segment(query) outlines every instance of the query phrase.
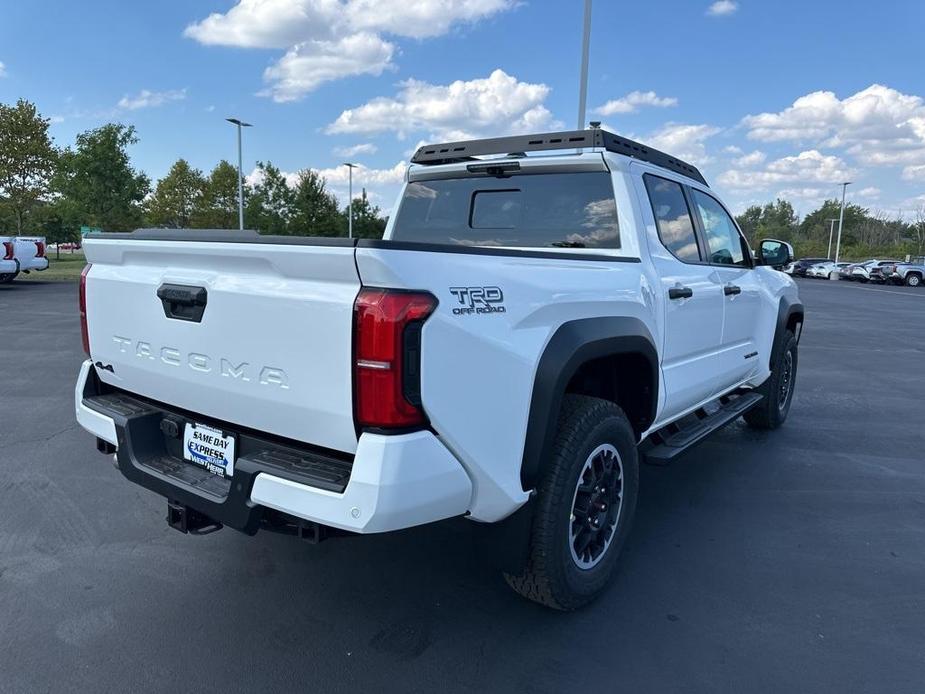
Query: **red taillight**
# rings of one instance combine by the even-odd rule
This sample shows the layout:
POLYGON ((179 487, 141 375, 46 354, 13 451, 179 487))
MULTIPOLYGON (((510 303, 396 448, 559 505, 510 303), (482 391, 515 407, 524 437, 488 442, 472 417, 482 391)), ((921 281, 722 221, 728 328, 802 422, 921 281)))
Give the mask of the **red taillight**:
POLYGON ((87 320, 86 295, 86 286, 87 276, 92 264, 87 264, 81 273, 79 285, 79 305, 81 332, 84 352, 89 356, 90 352, 89 338, 87 320))
POLYGON ((425 417, 420 405, 420 329, 424 321, 433 311, 437 304, 435 297, 427 293, 371 288, 363 288, 357 297, 354 307, 354 380, 357 426, 380 428, 406 428, 425 424, 425 417))
POLYGON ((37 241, 35 242, 37 249, 36 256, 34 257, 41 258, 45 258, 46 248, 45 242, 37 241))
POLYGON ((4 254, 3 260, 14 260, 14 244, 11 242, 3 242, 4 254))

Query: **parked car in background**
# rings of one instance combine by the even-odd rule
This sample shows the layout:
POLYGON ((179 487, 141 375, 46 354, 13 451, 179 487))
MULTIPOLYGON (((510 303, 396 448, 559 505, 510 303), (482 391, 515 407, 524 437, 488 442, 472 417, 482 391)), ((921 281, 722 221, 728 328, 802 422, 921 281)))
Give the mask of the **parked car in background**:
POLYGON ((911 258, 909 262, 899 262, 889 265, 883 267, 883 273, 887 281, 899 284, 905 284, 909 286, 920 286, 925 278, 925 256, 911 258))
POLYGON ((884 267, 886 267, 895 265, 898 261, 894 260, 876 260, 867 269, 867 280, 871 282, 880 283, 885 282, 888 276, 883 273, 884 267))
POLYGON ((19 263, 15 257, 15 246, 13 237, 0 237, 0 284, 9 283, 19 274, 19 263))
POLYGON ((829 258, 804 258, 795 261, 789 265, 789 272, 786 267, 784 271, 795 276, 806 276, 807 270, 812 266, 821 263, 829 261, 829 258))
POLYGON ((851 268, 849 279, 856 281, 867 282, 871 280, 871 272, 874 268, 878 268, 874 274, 873 281, 882 281, 882 273, 880 269, 881 265, 889 265, 897 261, 872 259, 861 263, 854 264, 851 268))
POLYGON ((22 236, 14 238, 15 246, 15 256, 20 265, 20 272, 27 273, 34 271, 43 271, 49 268, 49 261, 46 255, 46 248, 45 237, 29 237, 22 236))
POLYGON ((0 243, 2 243, 2 253, 0 253, 0 283, 10 283, 21 273, 28 273, 32 271, 44 271, 50 266, 46 254, 45 237, 0 237, 0 243))
POLYGON ((811 266, 806 272, 806 277, 827 279, 832 272, 844 268, 850 264, 846 262, 835 263, 834 261, 827 261, 825 262, 816 264, 811 266))

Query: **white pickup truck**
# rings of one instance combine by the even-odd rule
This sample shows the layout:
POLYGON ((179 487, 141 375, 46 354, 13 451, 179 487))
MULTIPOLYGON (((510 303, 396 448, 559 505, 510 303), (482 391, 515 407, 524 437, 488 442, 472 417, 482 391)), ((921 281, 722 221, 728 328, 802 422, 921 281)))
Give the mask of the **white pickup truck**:
POLYGON ((507 580, 521 594, 557 609, 576 609, 606 586, 630 527, 636 504, 639 460, 663 464, 739 415, 755 427, 774 429, 787 418, 794 388, 803 311, 793 280, 776 269, 793 259, 788 245, 768 239, 754 256, 732 217, 693 166, 600 129, 423 146, 412 159, 399 201, 382 241, 261 236, 253 232, 154 230, 88 236, 80 306, 86 359, 76 384, 76 417, 128 479, 168 498, 168 523, 184 532, 204 533, 226 525, 250 534, 264 528, 316 540, 333 533, 377 533, 463 515, 487 529, 485 543, 498 551, 507 580))
POLYGON ((44 271, 50 266, 46 254, 45 237, 11 237, 5 236, 0 238, 0 284, 12 282, 20 272, 27 274, 32 271, 44 271))

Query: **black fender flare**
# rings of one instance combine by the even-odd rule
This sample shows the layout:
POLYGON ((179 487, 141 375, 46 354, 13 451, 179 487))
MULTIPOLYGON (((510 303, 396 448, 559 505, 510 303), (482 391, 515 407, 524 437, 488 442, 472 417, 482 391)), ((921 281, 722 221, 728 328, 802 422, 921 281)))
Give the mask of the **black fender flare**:
MULTIPOLYGON (((804 322, 804 305, 797 299, 786 296, 782 296, 779 303, 776 327, 769 359, 769 369, 773 370, 774 365, 779 357, 780 351, 783 347, 783 338, 792 316, 797 315, 801 324, 804 322)), ((797 336, 798 341, 802 332, 802 328, 797 336)))
POLYGON ((546 463, 555 433, 561 404, 567 385, 582 364, 598 358, 622 354, 641 354, 649 364, 652 393, 648 423, 655 420, 658 405, 659 359, 654 340, 646 325, 636 317, 599 317, 569 321, 560 325, 547 344, 540 358, 535 375, 521 468, 521 481, 525 490, 533 489, 546 463))

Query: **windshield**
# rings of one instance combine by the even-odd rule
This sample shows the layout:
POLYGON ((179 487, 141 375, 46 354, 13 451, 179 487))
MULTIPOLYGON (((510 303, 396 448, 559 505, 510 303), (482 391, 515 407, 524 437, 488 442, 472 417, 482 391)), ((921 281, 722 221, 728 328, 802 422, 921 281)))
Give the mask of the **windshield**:
POLYGON ((393 240, 459 245, 563 248, 620 248, 618 219, 611 178, 607 172, 571 172, 558 174, 517 175, 505 178, 471 177, 413 182, 408 184, 398 211, 392 235, 393 240))

